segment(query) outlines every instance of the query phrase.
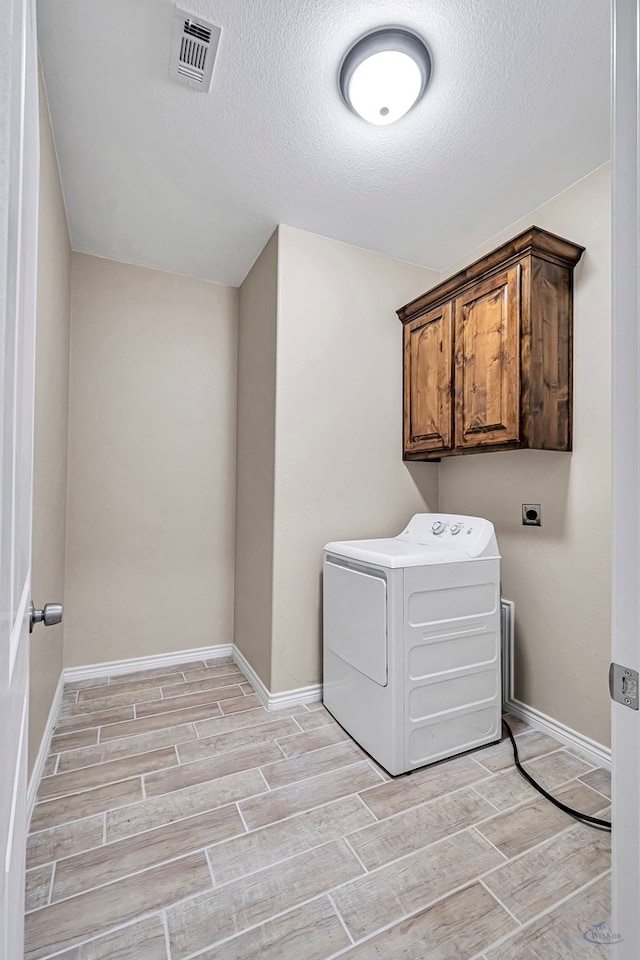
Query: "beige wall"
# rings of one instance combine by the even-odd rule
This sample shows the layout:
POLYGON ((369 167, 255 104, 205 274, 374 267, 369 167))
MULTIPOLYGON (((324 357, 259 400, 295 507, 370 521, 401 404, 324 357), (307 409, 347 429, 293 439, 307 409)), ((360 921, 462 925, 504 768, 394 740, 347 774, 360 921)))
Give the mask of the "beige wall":
POLYGON ((323 545, 329 540, 396 535, 414 512, 437 509, 438 466, 424 463, 409 465, 402 462, 402 330, 394 310, 435 283, 438 277, 433 271, 285 226, 279 229, 279 295, 277 356, 273 628, 271 687, 273 693, 321 681, 321 570, 323 545))
POLYGON ((232 638, 235 469, 237 291, 232 288, 73 253, 72 280, 65 665, 88 664, 230 642, 232 638))
MULTIPOLYGON (((33 599, 40 604, 64 599, 64 589, 69 349, 70 248, 66 217, 44 87, 40 84, 40 158, 36 359, 32 588, 33 599)), ((33 768, 63 665, 63 625, 35 630, 31 639, 30 662, 29 772, 33 768)))
POLYGON ((572 454, 523 451, 442 460, 440 471, 440 508, 444 511, 484 515, 494 521, 502 554, 503 594, 516 602, 516 698, 603 744, 608 744, 610 708, 607 686, 610 640, 610 172, 607 164, 464 257, 465 264, 533 223, 587 247, 574 276, 574 448, 572 454), (543 523, 541 528, 521 526, 521 503, 542 503, 543 523))
MULTIPOLYGON (((609 652, 609 393, 609 168, 603 167, 466 256, 451 272, 533 222, 587 246, 576 272, 574 452, 570 455, 523 451, 404 465, 401 458, 401 327, 393 311, 441 279, 432 271, 284 226, 274 235, 238 292, 226 287, 71 253, 48 118, 43 111, 34 510, 34 597, 43 602, 65 596, 65 663, 71 666, 235 641, 273 693, 321 680, 321 554, 326 540, 395 534, 414 511, 438 509, 487 515, 495 522, 503 557, 503 593, 517 601, 516 697, 602 743, 608 743, 609 706, 605 684, 609 652), (67 373, 70 386, 66 586, 64 582, 67 373), (543 528, 521 527, 522 502, 542 502, 543 528), (69 372, 69 266, 72 262, 71 368, 69 372)), ((52 628, 32 642, 31 756, 39 743, 62 664, 62 628, 52 628)))
POLYGON ((235 643, 269 689, 271 681, 272 580, 273 574, 273 508, 274 486, 278 238, 276 231, 240 287, 238 349, 236 533, 235 594, 235 643))

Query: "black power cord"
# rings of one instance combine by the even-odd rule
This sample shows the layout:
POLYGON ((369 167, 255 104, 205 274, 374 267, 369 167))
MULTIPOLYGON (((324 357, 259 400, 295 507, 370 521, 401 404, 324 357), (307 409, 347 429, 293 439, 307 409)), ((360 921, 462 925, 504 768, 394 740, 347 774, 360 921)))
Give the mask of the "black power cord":
POLYGON ((508 723, 502 718, 502 723, 506 730, 511 741, 513 749, 515 765, 518 771, 526 780, 533 787, 549 801, 564 812, 578 820, 590 826, 611 832, 612 826, 611 822, 588 815, 575 810, 564 804, 549 793, 539 784, 535 781, 523 767, 519 758, 518 750, 513 733, 508 723))

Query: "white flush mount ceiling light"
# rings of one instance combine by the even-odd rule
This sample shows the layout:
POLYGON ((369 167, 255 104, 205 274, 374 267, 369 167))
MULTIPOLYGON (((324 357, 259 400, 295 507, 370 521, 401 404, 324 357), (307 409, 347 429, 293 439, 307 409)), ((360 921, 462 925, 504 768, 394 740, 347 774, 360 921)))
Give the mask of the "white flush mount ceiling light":
POLYGON ((377 30, 359 39, 347 52, 340 67, 339 84, 342 97, 351 110, 372 124, 385 125, 395 122, 409 111, 422 97, 427 87, 431 74, 431 57, 425 44, 417 35, 400 28, 389 27, 377 30))

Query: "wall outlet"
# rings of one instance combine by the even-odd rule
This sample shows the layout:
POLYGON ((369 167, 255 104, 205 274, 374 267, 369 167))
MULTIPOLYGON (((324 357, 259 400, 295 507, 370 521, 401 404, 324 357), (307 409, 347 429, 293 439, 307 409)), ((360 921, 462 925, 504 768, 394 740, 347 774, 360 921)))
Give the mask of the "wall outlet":
POLYGON ((522 525, 541 526, 542 522, 541 504, 522 504, 522 525))

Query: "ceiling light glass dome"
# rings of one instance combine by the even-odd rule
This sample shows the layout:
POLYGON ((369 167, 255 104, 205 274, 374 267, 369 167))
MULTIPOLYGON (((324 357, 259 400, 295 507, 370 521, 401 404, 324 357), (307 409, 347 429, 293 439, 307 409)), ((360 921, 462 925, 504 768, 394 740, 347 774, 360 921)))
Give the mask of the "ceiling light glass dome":
POLYGON ((410 110, 424 94, 431 75, 431 57, 425 44, 418 36, 404 29, 388 27, 377 30, 363 37, 352 46, 344 57, 339 74, 340 92, 346 104, 356 113, 369 122, 378 125, 386 125, 396 121, 410 110))

